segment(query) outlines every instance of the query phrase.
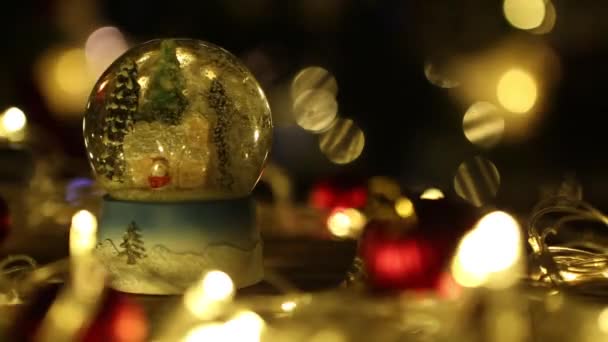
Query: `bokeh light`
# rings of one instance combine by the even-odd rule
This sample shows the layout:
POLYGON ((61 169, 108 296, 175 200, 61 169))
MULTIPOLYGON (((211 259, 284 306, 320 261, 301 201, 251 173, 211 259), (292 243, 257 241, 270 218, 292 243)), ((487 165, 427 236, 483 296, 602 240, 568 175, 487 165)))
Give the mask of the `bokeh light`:
POLYGON ((338 85, 334 76, 324 68, 315 66, 305 68, 296 74, 291 85, 291 96, 294 101, 304 92, 308 90, 320 90, 325 91, 333 95, 334 99, 336 97, 338 90, 338 85))
POLYGON ((294 100, 293 111, 295 118, 297 124, 304 129, 315 133, 324 131, 328 129, 336 119, 338 109, 338 105, 333 95, 327 91, 323 90, 314 89, 304 91, 294 100))
POLYGON ((354 238, 358 237, 366 223, 366 218, 359 210, 352 208, 348 208, 344 209, 338 209, 333 211, 329 216, 327 220, 327 227, 331 234, 339 238, 345 238, 349 237, 354 238))
POLYGON ((186 291, 183 300, 186 307, 193 315, 200 317, 206 317, 209 315, 213 315, 218 311, 218 307, 229 301, 233 298, 235 289, 234 284, 229 275, 221 271, 214 270, 208 272, 203 276, 202 280, 186 291))
POLYGON ((208 323, 199 325, 192 328, 182 340, 182 342, 196 342, 219 341, 227 341, 225 338, 225 330, 222 324, 218 323, 208 323))
POLYGON ((535 34, 546 34, 551 32, 554 28, 556 24, 557 20, 557 12, 553 3, 551 0, 546 0, 545 5, 545 14, 544 19, 541 25, 529 31, 535 34))
POLYGON ((320 149, 327 158, 334 163, 339 164, 346 164, 352 162, 360 156, 364 148, 365 142, 364 134, 361 130, 351 119, 339 118, 331 128, 320 136, 319 143, 320 149))
POLYGON ((19 142, 25 139, 25 136, 27 120, 25 113, 20 109, 16 107, 10 107, 0 115, 0 138, 5 138, 13 142, 19 142))
POLYGON ((496 145, 501 139, 503 135, 505 127, 505 121, 497 107, 488 102, 476 102, 467 110, 463 118, 463 129, 465 137, 473 144, 482 148, 490 148, 496 145))
POLYGON ((500 78, 497 85, 497 97, 500 104, 509 111, 515 113, 525 113, 533 108, 537 100, 538 93, 536 81, 528 72, 518 68, 514 68, 505 72, 500 78))
POLYGON ((500 184, 500 175, 495 165, 490 161, 479 156, 471 160, 464 162, 458 167, 454 180, 454 191, 461 197, 474 205, 479 207, 488 203, 496 197, 500 184))
POLYGON ((262 334, 265 328, 265 321, 258 315, 251 311, 243 311, 236 314, 235 316, 225 323, 223 328, 226 333, 226 338, 218 341, 237 342, 258 342, 261 340, 262 334))
POLYGON ((261 341, 262 334, 265 328, 265 321, 258 315, 251 311, 241 311, 224 323, 208 323, 194 326, 181 341, 188 342, 257 342, 261 341))
POLYGON ((607 307, 600 311, 600 312, 598 316, 597 322, 599 330, 604 333, 608 335, 608 307, 607 307))
POLYGON ((208 298, 217 301, 225 300, 231 298, 234 293, 234 285, 230 277, 225 273, 221 271, 209 271, 203 279, 202 286, 206 298, 208 298))
POLYGON ((544 0, 504 0, 503 6, 503 10, 505 17, 510 24, 516 28, 521 29, 528 30, 536 28, 540 26, 544 19, 546 11, 544 0))
POLYGON ((286 301, 281 304, 281 309, 285 312, 290 312, 294 311, 297 306, 297 303, 293 301, 286 301))
POLYGON ((89 67, 84 49, 80 48, 63 48, 51 50, 43 55, 37 64, 36 73, 37 82, 46 102, 50 109, 54 114, 72 116, 76 115, 81 116, 87 100, 96 78, 94 74, 89 67))
POLYGON ((431 62, 426 62, 424 66, 424 73, 427 80, 432 84, 438 87, 448 89, 453 88, 459 86, 459 82, 449 77, 444 70, 442 70, 433 63, 431 62))
POLYGON ((505 212, 495 211, 484 216, 476 225, 474 229, 463 237, 458 248, 452 264, 452 273, 456 282, 463 286, 470 287, 475 287, 483 285, 488 285, 492 287, 507 287, 517 280, 518 275, 508 276, 504 275, 493 280, 493 284, 487 284, 492 275, 511 269, 518 261, 521 255, 521 249, 522 239, 519 225, 513 217, 505 212))
POLYGON ((89 35, 85 44, 85 53, 88 64, 94 75, 98 76, 117 58, 129 48, 124 36, 118 28, 110 26, 98 28, 89 35))
POLYGON ((440 189, 436 188, 428 188, 424 190, 420 196, 420 199, 432 200, 436 200, 441 199, 445 197, 443 193, 440 189))
POLYGON ((415 213, 413 204, 410 199, 409 199, 405 197, 401 197, 396 201, 394 206, 396 212, 399 216, 403 218, 407 218, 412 217, 415 213))
POLYGON ((9 133, 13 133, 17 132, 21 130, 25 127, 27 120, 25 115, 23 111, 16 107, 12 107, 7 109, 2 116, 1 121, 2 128, 5 132, 9 133))
POLYGON ((73 256, 77 256, 89 254, 95 248, 97 240, 96 233, 97 235, 97 219, 92 213, 86 210, 81 210, 73 215, 70 232, 70 241, 69 245, 70 249, 70 254, 73 256))

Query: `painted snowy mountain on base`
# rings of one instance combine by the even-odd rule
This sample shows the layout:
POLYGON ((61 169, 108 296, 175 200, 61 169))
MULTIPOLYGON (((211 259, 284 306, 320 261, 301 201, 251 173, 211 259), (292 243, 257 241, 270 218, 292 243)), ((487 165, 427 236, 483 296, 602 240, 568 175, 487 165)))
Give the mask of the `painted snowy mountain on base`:
POLYGON ((112 276, 111 286, 120 291, 133 293, 154 294, 181 294, 188 287, 200 278, 203 273, 209 270, 218 269, 228 273, 238 288, 245 287, 259 282, 263 276, 262 265, 254 261, 262 259, 262 243, 258 242, 252 249, 246 250, 226 244, 213 244, 206 247, 201 254, 189 253, 176 253, 162 245, 157 245, 146 250, 146 255, 137 259, 134 264, 128 264, 128 256, 120 252, 113 241, 107 239, 97 245, 96 254, 112 276))

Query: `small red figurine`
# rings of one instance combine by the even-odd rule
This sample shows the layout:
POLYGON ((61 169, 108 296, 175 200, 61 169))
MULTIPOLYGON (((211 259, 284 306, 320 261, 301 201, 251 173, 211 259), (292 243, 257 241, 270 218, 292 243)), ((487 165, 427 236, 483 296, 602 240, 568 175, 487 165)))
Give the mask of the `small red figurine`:
POLYGON ((169 173, 169 163, 165 158, 161 157, 153 158, 153 165, 152 163, 151 173, 148 179, 149 186, 154 189, 158 189, 163 187, 169 184, 171 180, 169 173))

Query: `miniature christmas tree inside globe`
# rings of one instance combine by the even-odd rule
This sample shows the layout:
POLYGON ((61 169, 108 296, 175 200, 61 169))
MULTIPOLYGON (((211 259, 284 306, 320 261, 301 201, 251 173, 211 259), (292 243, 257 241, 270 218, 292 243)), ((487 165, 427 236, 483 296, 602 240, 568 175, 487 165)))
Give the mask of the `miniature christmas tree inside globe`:
POLYGON ((151 41, 135 47, 116 60, 101 77, 95 86, 88 102, 84 120, 84 136, 90 162, 100 183, 114 199, 145 201, 169 201, 236 198, 249 194, 259 178, 270 148, 272 127, 270 111, 265 95, 254 77, 239 60, 228 52, 214 45, 201 41, 185 39, 151 41))

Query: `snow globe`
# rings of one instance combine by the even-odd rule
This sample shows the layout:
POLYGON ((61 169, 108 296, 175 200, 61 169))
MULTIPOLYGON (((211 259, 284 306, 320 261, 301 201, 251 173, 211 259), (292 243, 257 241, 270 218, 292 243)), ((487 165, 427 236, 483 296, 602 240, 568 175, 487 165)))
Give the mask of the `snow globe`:
POLYGON ((97 254, 112 276, 111 287, 124 292, 147 294, 179 294, 208 269, 219 269, 229 274, 238 288, 259 282, 263 276, 261 242, 255 222, 255 212, 250 193, 260 177, 271 145, 272 124, 269 106, 264 94, 255 78, 239 60, 227 51, 210 43, 188 39, 166 39, 152 41, 136 46, 117 59, 102 75, 94 87, 86 108, 83 126, 85 144, 91 166, 100 185, 106 190, 98 234, 97 254))

